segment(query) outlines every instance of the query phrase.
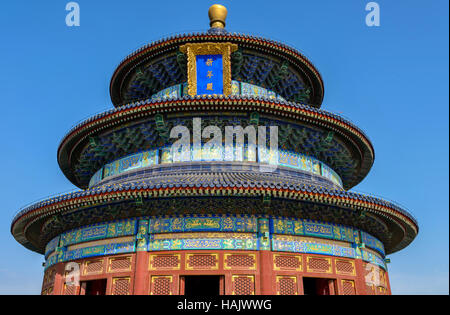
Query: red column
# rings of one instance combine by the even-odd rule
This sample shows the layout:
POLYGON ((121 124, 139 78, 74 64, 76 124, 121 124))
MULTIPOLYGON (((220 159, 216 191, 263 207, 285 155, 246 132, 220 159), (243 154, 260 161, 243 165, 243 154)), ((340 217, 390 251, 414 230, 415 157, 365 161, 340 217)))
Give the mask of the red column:
POLYGON ((54 282, 53 291, 53 295, 62 295, 64 290, 65 265, 64 263, 60 263, 55 266, 55 268, 56 272, 54 282))
MULTIPOLYGON (((179 295, 185 295, 185 277, 183 276, 182 275, 179 279, 180 283, 180 288, 179 295)), ((223 288, 223 283, 224 281, 221 276, 221 288, 220 295, 224 295, 223 288)))
MULTIPOLYGON (((225 278, 224 276, 220 276, 220 293, 218 294, 222 295, 225 295, 225 278)), ((183 295, 184 293, 184 281, 183 282, 182 286, 183 290, 183 295)), ((182 295, 181 293, 180 291, 180 295, 182 295)), ((183 281, 184 279, 183 277, 183 281)), ((181 285, 180 286, 181 288, 181 285)))
POLYGON ((133 295, 149 295, 149 290, 147 285, 148 267, 148 253, 145 251, 137 251, 135 257, 135 267, 134 286, 133 295))
POLYGON ((357 279, 355 284, 356 288, 356 294, 359 295, 366 295, 366 288, 365 271, 363 261, 360 259, 355 259, 355 266, 357 279))
POLYGON ((337 280, 328 280, 328 289, 329 295, 336 295, 338 294, 337 285, 337 281, 340 279, 335 279, 337 280))
POLYGON ((260 259, 260 295, 272 295, 276 294, 274 287, 273 280, 273 272, 272 251, 263 250, 259 251, 260 259))

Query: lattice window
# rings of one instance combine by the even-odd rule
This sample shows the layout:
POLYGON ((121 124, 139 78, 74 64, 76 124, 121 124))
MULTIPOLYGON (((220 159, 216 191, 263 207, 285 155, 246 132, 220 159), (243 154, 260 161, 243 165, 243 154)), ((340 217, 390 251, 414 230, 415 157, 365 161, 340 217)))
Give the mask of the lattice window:
POLYGON ((85 263, 84 274, 89 274, 102 273, 103 271, 103 258, 102 260, 88 261, 85 263))
POLYGON ((47 281, 48 280, 47 284, 52 285, 53 285, 54 281, 55 281, 56 271, 54 268, 52 271, 51 269, 51 273, 50 271, 47 281))
POLYGON ((53 280, 53 279, 56 273, 54 269, 49 269, 51 270, 47 270, 45 277, 45 284, 47 284, 54 281, 53 280))
POLYGON ((163 269, 179 269, 180 267, 180 256, 178 255, 152 255, 150 258, 150 270, 163 269))
POLYGON ((151 294, 154 295, 171 295, 172 293, 172 276, 154 276, 152 277, 151 290, 151 294))
POLYGON ((364 270, 364 276, 367 277, 373 270, 373 266, 369 264, 365 263, 363 264, 364 270))
POLYGON ((119 258, 111 258, 110 260, 109 271, 118 271, 122 270, 123 271, 127 271, 131 270, 131 257, 123 257, 119 258))
POLYGON ((280 295, 296 295, 298 294, 297 287, 297 277, 280 276, 278 277, 277 278, 277 293, 280 295))
POLYGON ((366 294, 369 295, 374 295, 376 294, 375 287, 375 286, 371 284, 367 284, 366 282, 366 294))
POLYGON ((312 257, 308 257, 308 271, 319 272, 323 272, 330 273, 331 271, 331 263, 329 259, 312 257))
POLYGON ((284 255, 275 255, 274 257, 274 261, 275 269, 294 270, 301 271, 302 269, 302 261, 300 256, 284 255))
POLYGON ((364 267, 366 282, 373 282, 373 283, 378 281, 381 273, 382 269, 375 265, 373 264, 367 263, 363 265, 365 266, 364 267))
POLYGON ((232 276, 232 289, 233 287, 232 294, 235 295, 254 295, 255 293, 254 276, 243 276, 239 275, 239 276, 235 275, 237 276, 232 276))
POLYGON ((239 255, 231 254, 225 256, 225 265, 227 269, 237 268, 250 269, 255 269, 256 267, 256 260, 254 255, 239 255))
POLYGON ((43 282, 43 291, 50 286, 52 286, 54 283, 55 278, 56 274, 56 269, 54 268, 50 268, 52 269, 49 269, 45 272, 43 282))
POLYGON ((217 255, 205 254, 191 254, 193 255, 188 255, 187 262, 186 260, 187 268, 188 269, 217 269, 218 267, 218 262, 217 255))
POLYGON ((342 280, 342 285, 343 295, 355 295, 356 293, 355 285, 354 281, 350 280, 342 280))
POLYGON ((78 287, 73 285, 69 285, 65 284, 64 287, 64 295, 77 295, 78 289, 78 287))
POLYGON ((131 281, 130 278, 113 278, 113 282, 112 295, 129 295, 130 293, 130 285, 131 281))
POLYGON ((379 272, 379 278, 380 276, 379 281, 380 285, 384 287, 387 287, 387 279, 386 272, 382 269, 380 267, 379 272))
MULTIPOLYGON (((368 263, 364 265, 364 269, 365 281, 367 286, 376 287, 380 286, 381 287, 386 287, 387 285, 386 272, 378 266, 368 263)), ((373 294, 377 293, 375 289, 372 290, 376 292, 372 294, 373 294)))
POLYGON ((353 275, 355 271, 354 265, 353 262, 346 260, 341 260, 337 259, 335 264, 336 266, 336 272, 339 274, 348 274, 353 275))

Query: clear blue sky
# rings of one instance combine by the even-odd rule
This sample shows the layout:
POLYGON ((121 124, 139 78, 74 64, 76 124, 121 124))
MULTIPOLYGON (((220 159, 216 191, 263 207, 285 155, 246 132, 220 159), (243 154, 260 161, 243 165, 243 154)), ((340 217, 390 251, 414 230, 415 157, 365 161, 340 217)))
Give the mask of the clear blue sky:
MULTIPOLYGON (((265 1, 223 1, 219 2, 229 7, 227 30, 266 36, 294 46, 310 58, 322 74, 325 84, 324 109, 341 113, 362 128, 372 140, 376 154, 375 164, 367 178, 354 190, 373 193, 402 203, 416 216, 420 225, 420 233, 414 242, 401 252, 391 255, 390 276, 394 294, 449 293, 449 256, 449 146, 449 83, 448 0, 380 0, 382 26, 370 29, 365 23, 367 0, 265 1)), ((111 107, 108 89, 110 78, 117 64, 128 54, 142 45, 167 35, 208 29, 207 9, 214 1, 78 0, 81 10, 81 27, 70 28, 65 25, 65 0, 27 1, 3 1, 0 11, 0 99, 1 171, 0 192, 3 206, 0 215, 0 240, 2 252, 0 262, 0 293, 39 294, 43 273, 43 257, 20 246, 9 233, 11 220, 18 208, 44 197, 76 188, 63 176, 57 165, 56 152, 60 139, 78 121, 111 107)))

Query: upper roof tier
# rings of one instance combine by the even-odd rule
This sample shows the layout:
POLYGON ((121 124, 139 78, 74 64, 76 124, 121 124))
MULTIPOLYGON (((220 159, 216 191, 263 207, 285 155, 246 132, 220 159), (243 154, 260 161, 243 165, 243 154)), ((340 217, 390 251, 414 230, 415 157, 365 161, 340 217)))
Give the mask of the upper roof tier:
POLYGON ((237 49, 231 53, 231 79, 237 81, 253 84, 274 92, 286 100, 309 105, 318 108, 322 105, 324 94, 324 85, 320 74, 311 62, 303 55, 295 49, 284 44, 271 40, 253 36, 233 33, 229 33, 223 28, 225 24, 226 10, 224 16, 222 6, 213 6, 210 10, 211 29, 206 32, 198 33, 180 34, 145 45, 128 56, 119 64, 112 77, 110 85, 110 93, 112 101, 115 107, 119 107, 125 104, 150 98, 158 92, 172 86, 187 82, 188 78, 187 71, 187 53, 181 49, 182 45, 197 43, 229 43, 233 45, 237 45, 237 49))

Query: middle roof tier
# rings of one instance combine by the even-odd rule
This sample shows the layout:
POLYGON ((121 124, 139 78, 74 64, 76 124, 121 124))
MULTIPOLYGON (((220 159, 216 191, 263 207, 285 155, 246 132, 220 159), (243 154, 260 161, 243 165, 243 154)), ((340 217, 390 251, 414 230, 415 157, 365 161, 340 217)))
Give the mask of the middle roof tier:
POLYGON ((177 126, 184 126, 192 132, 194 118, 200 118, 202 131, 206 126, 217 126, 224 135, 226 126, 240 126, 244 128, 252 126, 278 127, 278 150, 311 157, 325 164, 335 171, 342 181, 343 189, 349 189, 356 185, 366 176, 373 164, 374 158, 373 146, 367 136, 355 125, 335 114, 308 106, 275 98, 234 95, 227 97, 221 96, 204 96, 146 100, 130 104, 96 115, 74 127, 62 140, 58 150, 58 162, 63 172, 70 181, 80 188, 87 188, 91 179, 97 171, 107 164, 135 153, 168 146, 176 140, 169 137, 171 129, 177 126))

